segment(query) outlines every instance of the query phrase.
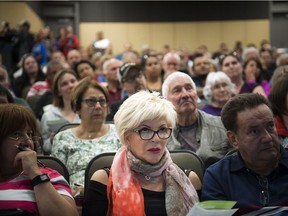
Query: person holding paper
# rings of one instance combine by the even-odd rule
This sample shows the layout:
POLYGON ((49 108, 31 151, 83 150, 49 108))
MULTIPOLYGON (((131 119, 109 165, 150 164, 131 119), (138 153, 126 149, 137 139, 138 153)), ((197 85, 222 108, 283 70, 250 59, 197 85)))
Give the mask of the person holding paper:
POLYGON ((228 155, 218 162, 212 165, 206 170, 203 181, 202 194, 202 201, 207 200, 230 200, 237 201, 235 208, 263 207, 267 206, 284 205, 288 205, 288 198, 287 194, 288 184, 288 154, 280 144, 276 130, 274 118, 270 105, 266 98, 259 94, 250 93, 246 94, 241 94, 234 97, 227 102, 222 109, 221 118, 227 131, 227 137, 231 145, 239 151, 228 155))
POLYGON ((55 76, 53 80, 52 90, 53 98, 53 104, 48 105, 43 108, 44 112, 41 121, 41 133, 43 140, 43 150, 46 154, 50 154, 54 136, 60 127, 66 124, 71 123, 80 123, 80 119, 78 115, 73 110, 71 106, 71 98, 72 90, 78 82, 77 77, 75 73, 72 69, 61 69, 55 76))
POLYGON ((166 146, 169 138, 176 123, 177 115, 171 102, 167 101, 156 92, 141 91, 132 95, 121 105, 114 118, 116 130, 123 145, 117 152, 115 156, 110 170, 106 170, 102 169, 95 172, 92 177, 88 187, 84 202, 82 216, 96 215, 101 216, 111 215, 115 216, 120 215, 151 215, 186 216, 188 212, 198 201, 198 196, 194 187, 200 181, 198 177, 194 172, 193 185, 189 179, 185 174, 172 160, 169 152, 166 146))

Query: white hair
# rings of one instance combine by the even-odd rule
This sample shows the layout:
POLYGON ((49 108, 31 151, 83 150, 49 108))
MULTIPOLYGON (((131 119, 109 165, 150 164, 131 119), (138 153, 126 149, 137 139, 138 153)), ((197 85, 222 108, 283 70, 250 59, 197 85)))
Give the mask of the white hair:
POLYGON ((133 130, 140 126, 144 121, 156 120, 164 118, 167 124, 167 126, 173 128, 176 124, 177 114, 172 103, 161 96, 160 97, 158 92, 153 92, 151 93, 147 91, 142 90, 130 96, 125 100, 116 113, 114 117, 114 121, 117 133, 119 137, 122 144, 126 145, 125 141, 125 137, 128 133, 128 132, 133 130))
POLYGON ((225 81, 228 85, 230 91, 234 93, 235 93, 235 86, 231 81, 231 80, 227 74, 221 71, 216 71, 218 72, 210 72, 207 77, 206 80, 205 85, 203 89, 203 94, 206 100, 210 103, 211 103, 213 99, 212 90, 212 89, 217 82, 221 81, 225 81))
POLYGON ((187 74, 183 72, 177 71, 175 72, 174 72, 168 75, 166 79, 164 81, 162 85, 162 95, 166 98, 167 98, 169 90, 169 86, 177 79, 179 78, 183 78, 189 80, 191 82, 193 89, 197 90, 196 89, 196 86, 194 82, 191 77, 187 74))
POLYGON ((250 53, 256 53, 257 55, 258 56, 259 56, 259 52, 257 48, 253 47, 248 47, 244 49, 242 55, 242 60, 245 62, 247 59, 247 55, 250 53))
POLYGON ((118 62, 122 65, 122 61, 119 60, 115 58, 113 58, 106 60, 103 64, 102 69, 104 74, 106 74, 110 71, 108 71, 108 67, 111 63, 118 62))
POLYGON ((163 63, 166 63, 170 57, 172 57, 176 59, 176 61, 180 63, 181 59, 179 55, 177 53, 173 52, 170 52, 166 54, 165 55, 163 58, 163 63))

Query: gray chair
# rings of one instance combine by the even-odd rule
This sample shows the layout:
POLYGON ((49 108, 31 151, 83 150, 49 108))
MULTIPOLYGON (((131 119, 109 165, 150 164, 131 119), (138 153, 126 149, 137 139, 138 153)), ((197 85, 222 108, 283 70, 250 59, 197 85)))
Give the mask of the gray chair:
POLYGON ((46 166, 59 172, 66 180, 69 184, 69 173, 67 167, 57 158, 50 156, 44 156, 40 155, 36 157, 40 162, 46 166))
POLYGON ((199 156, 195 153, 191 151, 187 150, 173 150, 175 151, 170 151, 170 154, 173 161, 176 164, 188 175, 189 173, 189 171, 193 171, 197 174, 201 181, 202 182, 205 170, 205 166, 203 162, 199 156))
POLYGON ((73 128, 79 125, 79 123, 69 123, 67 124, 66 124, 60 127, 55 134, 60 133, 58 132, 63 131, 70 128, 73 128))
MULTIPOLYGON (((176 150, 174 151, 170 151, 170 154, 173 161, 176 164, 188 175, 191 170, 195 172, 199 177, 202 183, 204 173, 205 171, 205 167, 203 162, 200 157, 193 152, 192 151, 184 150, 176 150)), ((103 153, 96 156, 89 162, 86 168, 85 173, 85 186, 84 184, 85 192, 87 188, 90 180, 94 172, 100 169, 106 168, 110 168, 112 164, 115 154, 115 152, 110 152, 106 153, 103 153)))

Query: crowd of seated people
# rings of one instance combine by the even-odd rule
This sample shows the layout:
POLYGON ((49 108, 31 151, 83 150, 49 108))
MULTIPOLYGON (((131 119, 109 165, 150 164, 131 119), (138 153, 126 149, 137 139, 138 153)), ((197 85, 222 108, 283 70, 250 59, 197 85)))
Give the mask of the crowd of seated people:
MULTIPOLYGON (((86 166, 93 157, 104 152, 117 152, 116 156, 125 148, 126 153, 145 163, 158 164, 159 160, 153 162, 140 157, 137 148, 133 151, 133 143, 130 148, 129 139, 137 135, 142 139, 138 142, 149 143, 143 136, 152 131, 151 143, 161 136, 162 126, 158 127, 159 122, 143 114, 144 110, 132 103, 149 104, 148 100, 153 100, 151 95, 139 94, 138 91, 157 92, 161 99, 169 101, 175 110, 175 124, 164 116, 164 125, 172 129, 164 140, 167 151, 176 150, 187 150, 195 152, 204 163, 209 172, 204 179, 204 192, 203 199, 234 199, 234 196, 218 196, 209 186, 211 180, 222 166, 226 166, 224 160, 233 160, 233 158, 226 159, 226 155, 234 149, 238 149, 237 160, 243 160, 246 168, 252 170, 257 178, 259 172, 244 162, 249 159, 240 135, 243 131, 238 125, 237 115, 248 110, 253 111, 271 102, 268 107, 275 117, 275 130, 279 138, 279 145, 288 148, 287 87, 287 73, 288 55, 284 53, 277 53, 277 49, 273 48, 269 41, 263 40, 258 48, 253 44, 244 45, 237 41, 234 50, 229 49, 226 43, 222 43, 218 52, 210 53, 204 44, 194 50, 182 49, 172 49, 166 44, 162 51, 157 51, 148 46, 141 52, 134 51, 131 44, 122 54, 113 54, 112 45, 100 50, 91 49, 87 50, 80 46, 79 40, 70 26, 61 30, 58 36, 54 39, 49 29, 42 29, 38 34, 36 46, 46 46, 47 64, 39 65, 39 59, 33 50, 33 45, 19 60, 18 64, 13 65, 14 70, 6 69, 4 61, 0 67, 0 102, 22 104, 33 114, 37 122, 42 139, 41 150, 37 151, 60 159, 70 172, 70 186, 74 195, 80 192, 83 196, 84 173, 86 166), (248 93, 259 93, 264 97, 256 98, 260 104, 252 105, 235 112, 235 128, 230 128, 229 118, 223 122, 223 110, 227 110, 226 104, 232 100, 248 93), (122 106, 131 109, 138 118, 132 116, 135 124, 127 135, 118 124, 128 119, 119 116, 118 109, 124 113, 122 106), (59 132, 59 128, 68 123, 77 123, 76 127, 59 132), (144 98, 136 100, 134 94, 144 98), (233 134, 236 142, 230 141, 233 134), (141 121, 141 117, 148 117, 141 121)), ((104 198, 101 190, 101 198, 90 193, 85 212, 89 209, 98 210, 98 206, 93 205, 94 199, 100 199, 106 206, 102 213, 115 211, 114 205, 107 205, 108 200, 118 202, 117 197, 113 192, 114 180, 109 176, 115 173, 116 164, 124 161, 118 161, 112 166, 110 174, 101 172, 93 176, 91 190, 95 190, 93 180, 100 184, 100 190, 107 186, 113 196, 104 198)), ((160 190, 144 185, 140 177, 133 186, 138 188, 138 194, 141 198, 141 212, 151 212, 150 206, 146 210, 146 189, 153 193, 160 190)), ((155 193, 162 198, 157 201, 161 212, 167 207, 165 196, 155 193)), ((260 177, 269 181, 274 169, 260 177)), ((276 167, 281 166, 280 170, 285 170, 285 162, 275 163, 276 167)), ((161 193, 167 189, 159 179, 160 189, 161 193)), ((169 160, 169 155, 162 152, 161 156, 169 160)), ((278 142, 272 133, 268 131, 274 139, 269 143, 278 142)), ((282 157, 282 147, 276 147, 281 152, 277 156, 282 157)), ((196 199, 186 205, 192 207, 196 199)), ((266 205, 276 204, 267 200, 266 205)), ((0 179, 3 174, 0 166, 0 179)), ((238 202, 241 208, 246 206, 238 202)), ((255 147, 255 151, 262 151, 255 147)), ((132 174, 137 170, 130 170, 132 174)), ((166 209, 167 216, 170 210, 166 209)), ((285 201, 281 199, 281 204, 285 201)))

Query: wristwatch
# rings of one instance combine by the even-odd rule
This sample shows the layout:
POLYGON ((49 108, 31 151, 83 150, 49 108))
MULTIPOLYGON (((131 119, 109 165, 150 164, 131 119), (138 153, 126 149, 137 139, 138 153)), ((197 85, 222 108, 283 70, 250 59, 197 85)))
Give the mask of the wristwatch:
POLYGON ((34 187, 39 184, 46 182, 49 182, 50 180, 49 176, 46 174, 42 174, 37 176, 32 179, 32 186, 34 187))

